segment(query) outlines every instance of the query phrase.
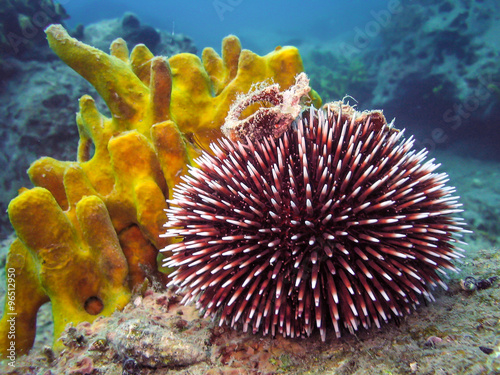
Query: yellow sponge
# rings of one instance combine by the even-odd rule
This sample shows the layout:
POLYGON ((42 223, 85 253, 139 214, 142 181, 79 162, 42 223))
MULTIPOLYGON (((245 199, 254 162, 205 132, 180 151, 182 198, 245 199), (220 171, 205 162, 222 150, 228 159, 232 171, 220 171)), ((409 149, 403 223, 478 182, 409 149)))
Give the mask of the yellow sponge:
MULTIPOLYGON (((60 161, 45 157, 34 162, 27 172, 36 188, 23 192, 9 204, 9 218, 18 236, 10 249, 6 268, 16 270, 16 350, 18 355, 27 352, 33 344, 37 310, 44 303, 51 300, 55 326, 54 339, 58 339, 67 323, 77 324, 122 308, 130 299, 131 290, 147 277, 164 278, 157 266, 158 250, 166 246, 165 239, 159 237, 165 220, 166 199, 172 196, 172 189, 203 149, 207 149, 210 142, 222 135, 220 130, 232 102, 239 93, 247 93, 253 84, 270 79, 285 89, 295 82, 295 76, 303 70, 301 58, 295 47, 280 48, 262 57, 242 48, 235 35, 223 39, 221 58, 211 49, 204 49, 201 60, 195 55, 184 53, 169 57, 155 56, 143 45, 137 45, 130 54, 124 41, 120 38, 112 43, 110 55, 70 37, 61 25, 51 25, 46 31, 50 46, 61 59, 94 86, 106 103, 111 113, 110 119, 98 112, 93 99, 87 94, 80 99, 80 109, 76 119, 80 137, 76 162, 60 161)), ((0 322, 0 353, 5 357, 9 348, 9 303, 0 322)), ((318 106, 322 103, 316 93, 311 92, 311 101, 318 106)))

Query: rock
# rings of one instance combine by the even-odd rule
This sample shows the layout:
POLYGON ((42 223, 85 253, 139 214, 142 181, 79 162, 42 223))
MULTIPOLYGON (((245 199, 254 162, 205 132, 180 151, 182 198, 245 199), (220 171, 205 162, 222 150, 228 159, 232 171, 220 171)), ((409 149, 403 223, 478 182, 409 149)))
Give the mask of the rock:
POLYGON ((13 0, 9 1, 2 1, 0 8, 0 55, 5 56, 14 56, 20 59, 40 58, 49 54, 49 50, 43 30, 52 23, 61 23, 69 17, 62 5, 51 0, 13 0))
POLYGON ((493 0, 485 0, 478 2, 467 0, 453 1, 449 0, 427 1, 416 3, 409 0, 390 2, 399 5, 391 14, 390 8, 371 13, 373 18, 364 25, 354 28, 352 37, 340 41, 331 49, 316 49, 305 61, 306 71, 311 73, 311 83, 325 101, 338 100, 349 94, 360 108, 383 108, 387 118, 397 118, 397 123, 408 129, 408 133, 416 136, 416 147, 433 150, 453 147, 459 151, 476 157, 500 159, 497 149, 500 138, 497 120, 500 116, 500 46, 497 42, 500 28, 500 2, 493 0))
POLYGON ((140 22, 138 18, 135 14, 127 12, 123 17, 122 20, 122 28, 125 29, 138 29, 140 26, 140 22))
MULTIPOLYGON (((496 120, 500 115, 500 75, 500 62, 497 57, 500 53, 500 47, 496 41, 500 24, 500 18, 494 16, 500 9, 499 3, 494 0, 485 0, 480 2, 441 0, 416 4, 410 1, 401 1, 401 12, 393 16, 390 22, 381 29, 376 48, 371 48, 363 54, 362 60, 371 62, 371 71, 375 77, 372 101, 362 106, 383 107, 386 113, 397 118, 400 124, 410 123, 409 130, 418 137, 422 145, 430 149, 447 147, 456 142, 475 143, 477 148, 493 147, 500 142, 500 135, 496 120)), ((496 155, 493 148, 489 156, 496 155)), ((476 150, 477 154, 484 151, 476 150)))
POLYGON ((126 13, 122 19, 118 19, 104 20, 98 23, 87 26, 84 31, 84 35, 82 41, 104 51, 109 50, 110 43, 117 38, 121 37, 127 42, 129 50, 132 50, 135 45, 141 43, 146 45, 154 55, 160 55, 171 56, 178 53, 185 52, 196 53, 196 48, 190 38, 182 34, 177 34, 173 35, 167 32, 156 29, 148 25, 142 25, 137 17, 131 13, 126 13))

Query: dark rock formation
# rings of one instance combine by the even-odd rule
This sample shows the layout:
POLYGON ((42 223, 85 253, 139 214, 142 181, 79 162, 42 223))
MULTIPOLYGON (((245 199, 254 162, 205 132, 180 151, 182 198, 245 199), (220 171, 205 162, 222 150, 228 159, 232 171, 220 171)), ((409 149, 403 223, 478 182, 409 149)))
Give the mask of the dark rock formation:
POLYGON ((402 12, 394 17, 380 32, 381 44, 376 51, 365 56, 373 61, 372 66, 376 81, 370 106, 383 107, 386 113, 417 126, 416 132, 425 147, 431 148, 446 147, 453 143, 472 142, 488 146, 500 141, 500 134, 495 120, 500 114, 498 107, 500 96, 500 47, 497 42, 500 27, 499 4, 495 0, 472 1, 467 0, 455 1, 446 0, 421 2, 417 4, 411 1, 403 0, 402 12))
POLYGON ((311 71, 311 84, 326 101, 340 99, 346 94, 351 95, 357 100, 360 108, 383 108, 386 115, 390 118, 396 117, 411 134, 415 134, 419 145, 431 150, 451 147, 469 155, 484 158, 500 158, 497 151, 500 135, 497 124, 500 113, 500 46, 497 41, 500 30, 500 3, 494 0, 422 1, 401 0, 389 2, 386 9, 371 12, 373 18, 364 25, 353 29, 353 36, 343 40, 334 51, 317 50, 305 59, 306 71, 311 71), (399 6, 391 8, 393 2, 399 6))
POLYGON ((122 19, 116 19, 106 20, 88 26, 83 29, 78 30, 78 38, 84 42, 102 50, 107 51, 111 42, 115 39, 120 37, 127 41, 128 46, 130 50, 137 44, 144 44, 156 55, 161 55, 170 56, 182 52, 196 53, 197 51, 191 39, 182 34, 177 34, 173 35, 167 32, 156 29, 148 25, 141 24, 139 19, 133 13, 126 13, 122 19))
POLYGON ((35 58, 40 59, 40 49, 44 49, 43 54, 48 54, 49 50, 45 38, 44 28, 53 23, 62 23, 68 16, 62 5, 52 0, 2 0, 0 7, 0 55, 5 56, 14 56, 18 58, 25 59, 35 58))

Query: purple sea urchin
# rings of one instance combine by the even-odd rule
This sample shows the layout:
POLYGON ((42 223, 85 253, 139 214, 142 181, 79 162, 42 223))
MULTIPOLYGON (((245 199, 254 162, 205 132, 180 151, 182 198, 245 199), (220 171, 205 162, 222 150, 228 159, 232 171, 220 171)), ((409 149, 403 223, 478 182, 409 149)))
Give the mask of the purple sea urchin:
POLYGON ((185 302, 195 300, 207 317, 220 313, 220 324, 242 325, 244 330, 290 336, 309 335, 317 327, 324 341, 328 325, 332 326, 339 337, 343 326, 353 333, 361 325, 366 328, 405 314, 424 297, 432 299, 428 285, 444 284, 441 279, 442 268, 456 270, 450 260, 459 256, 453 234, 463 231, 460 220, 451 215, 461 211, 451 188, 446 186, 447 174, 433 172, 439 167, 430 160, 425 162, 427 151, 412 151, 413 141, 389 125, 380 111, 358 113, 351 107, 335 102, 324 110, 306 109, 278 138, 268 136, 261 139, 233 142, 225 138, 210 146, 214 155, 205 152, 197 161, 199 168, 191 168, 190 173, 177 188, 168 213, 167 236, 184 236, 183 240, 164 249, 172 253, 164 265, 177 268, 171 275, 173 284, 186 288, 185 302))

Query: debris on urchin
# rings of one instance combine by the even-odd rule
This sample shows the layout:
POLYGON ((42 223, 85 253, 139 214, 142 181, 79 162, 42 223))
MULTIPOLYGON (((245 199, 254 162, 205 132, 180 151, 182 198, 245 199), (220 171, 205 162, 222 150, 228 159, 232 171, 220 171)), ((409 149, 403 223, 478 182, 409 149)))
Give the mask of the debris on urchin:
POLYGON ((243 141, 247 138, 251 140, 260 139, 266 136, 272 136, 277 138, 285 132, 300 113, 302 109, 301 99, 307 96, 311 89, 309 85, 309 79, 305 73, 299 73, 296 77, 296 82, 285 91, 281 92, 279 84, 275 83, 269 85, 262 83, 253 86, 249 93, 238 96, 230 108, 224 123, 221 127, 221 131, 225 136, 233 141, 243 141), (244 118, 241 118, 244 111, 251 106, 256 103, 261 105, 255 112, 244 118), (262 105, 267 102, 270 106, 262 105))
POLYGON ((178 268, 170 275, 172 284, 186 289, 184 302, 194 301, 207 317, 220 314, 220 322, 252 331, 293 337, 307 335, 319 328, 323 341, 330 325, 339 337, 344 327, 352 333, 362 326, 366 328, 408 313, 424 297, 431 300, 430 286, 442 284, 443 269, 456 270, 451 260, 460 256, 457 237, 464 231, 462 219, 453 216, 461 211, 452 187, 447 186, 448 175, 435 172, 439 165, 426 158, 428 152, 412 150, 413 139, 404 139, 403 134, 387 124, 381 111, 359 112, 339 101, 319 110, 306 108, 279 137, 270 136, 234 142, 225 138, 211 145, 212 154, 205 152, 197 161, 199 168, 191 168, 190 173, 176 189, 168 210, 167 237, 183 236, 183 240, 164 249, 172 254, 165 260, 165 266, 178 268))

